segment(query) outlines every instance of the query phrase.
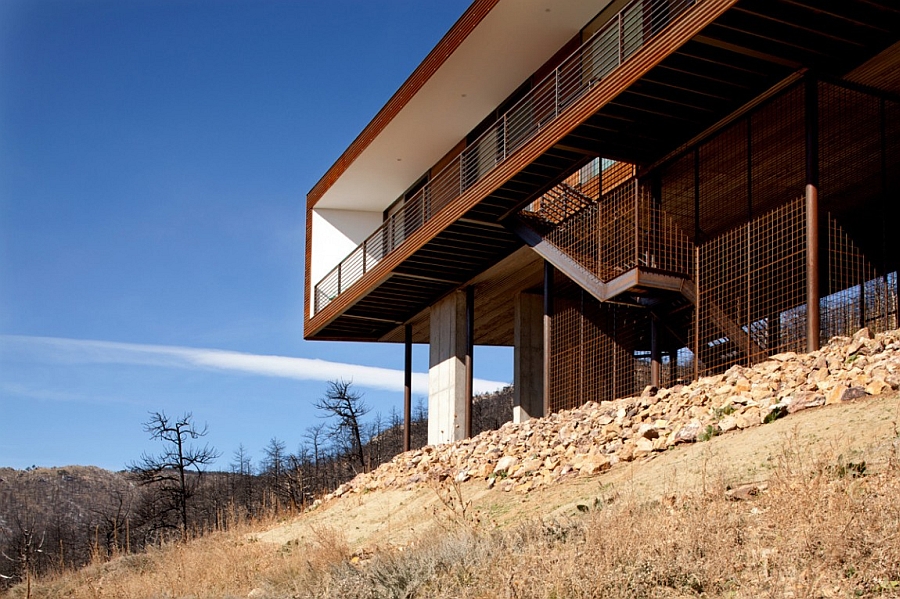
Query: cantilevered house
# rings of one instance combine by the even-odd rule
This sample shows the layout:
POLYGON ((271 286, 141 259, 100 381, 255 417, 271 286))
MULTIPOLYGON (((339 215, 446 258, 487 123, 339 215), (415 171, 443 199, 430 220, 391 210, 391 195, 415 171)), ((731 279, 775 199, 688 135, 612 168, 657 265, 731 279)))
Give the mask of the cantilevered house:
POLYGON ((891 0, 476 0, 307 196, 306 339, 430 343, 429 443, 453 440, 467 435, 473 344, 515 346, 516 419, 639 392, 646 384, 664 385, 756 362, 783 351, 815 349, 822 340, 866 326, 879 331, 898 326, 898 204, 900 200, 900 4, 891 0))

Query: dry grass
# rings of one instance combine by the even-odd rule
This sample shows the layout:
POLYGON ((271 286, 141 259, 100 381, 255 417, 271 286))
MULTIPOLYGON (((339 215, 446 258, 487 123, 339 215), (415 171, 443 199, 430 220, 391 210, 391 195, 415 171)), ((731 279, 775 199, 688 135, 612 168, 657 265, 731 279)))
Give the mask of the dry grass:
POLYGON ((579 520, 534 522, 503 532, 467 532, 428 541, 409 552, 379 553, 360 566, 344 563, 332 570, 332 586, 284 596, 309 597, 564 598, 749 597, 793 597, 798 598, 900 596, 900 470, 893 466, 871 474, 862 465, 833 457, 807 465, 789 446, 766 492, 749 501, 728 501, 721 486, 704 493, 642 505, 632 497, 593 507, 587 517, 579 520))
MULTIPOLYGON (((900 596, 900 429, 877 453, 849 457, 820 453, 814 457, 795 441, 787 441, 779 452, 766 491, 746 501, 729 501, 723 481, 707 480, 701 492, 647 503, 639 497, 607 496, 568 519, 520 523, 516 528, 500 530, 473 520, 458 487, 443 489, 445 514, 435 514, 436 530, 443 530, 402 551, 394 549, 356 555, 340 532, 317 528, 310 543, 271 544, 254 541, 250 528, 211 535, 186 545, 174 545, 93 565, 68 575, 38 581, 33 598, 103 598, 140 599, 161 597, 382 598, 533 598, 780 597, 802 598, 900 596)), ((24 598, 24 588, 11 591, 9 598, 24 598)), ((257 524, 257 531, 276 523, 257 524)))

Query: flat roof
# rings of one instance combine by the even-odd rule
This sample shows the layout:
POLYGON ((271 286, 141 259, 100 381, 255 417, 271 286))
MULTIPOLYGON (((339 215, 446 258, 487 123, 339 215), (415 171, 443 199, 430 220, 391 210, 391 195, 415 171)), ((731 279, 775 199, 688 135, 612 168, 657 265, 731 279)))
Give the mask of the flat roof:
POLYGON ((447 153, 607 5, 612 0, 476 0, 307 195, 307 207, 361 210, 383 210, 447 153))

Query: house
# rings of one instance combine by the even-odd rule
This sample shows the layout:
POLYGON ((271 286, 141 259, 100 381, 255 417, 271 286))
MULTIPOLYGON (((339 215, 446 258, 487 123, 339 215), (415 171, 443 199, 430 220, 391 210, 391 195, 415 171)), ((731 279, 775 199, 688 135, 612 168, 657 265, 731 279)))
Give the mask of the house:
POLYGON ((520 421, 595 400, 610 399, 756 362, 781 352, 814 350, 827 338, 863 327, 882 330, 898 327, 898 194, 900 190, 900 6, 889 0, 476 0, 307 195, 305 338, 406 343, 408 374, 411 343, 429 343, 429 443, 448 442, 470 434, 472 347, 477 344, 514 346, 515 419, 520 421))

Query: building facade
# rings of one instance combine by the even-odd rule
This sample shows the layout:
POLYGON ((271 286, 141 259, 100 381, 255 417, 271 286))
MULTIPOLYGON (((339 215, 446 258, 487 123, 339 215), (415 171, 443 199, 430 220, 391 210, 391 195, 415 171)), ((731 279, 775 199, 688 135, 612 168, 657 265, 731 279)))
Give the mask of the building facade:
POLYGON ((374 119, 307 195, 305 338, 405 343, 429 343, 429 443, 448 442, 470 434, 472 346, 513 345, 516 406, 510 417, 520 421, 584 403, 632 395, 649 385, 663 386, 757 362, 780 352, 813 350, 833 335, 851 333, 864 325, 880 331, 898 327, 898 239, 894 231, 900 207, 900 7, 888 0, 539 0, 476 0, 374 119))

